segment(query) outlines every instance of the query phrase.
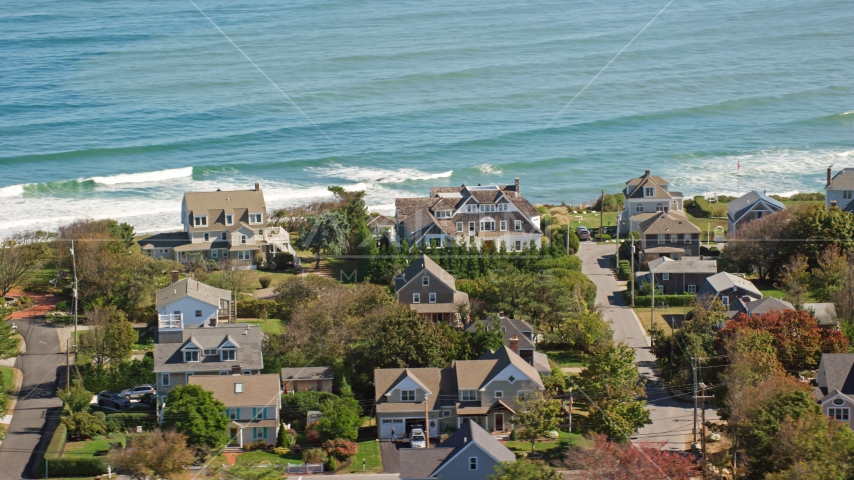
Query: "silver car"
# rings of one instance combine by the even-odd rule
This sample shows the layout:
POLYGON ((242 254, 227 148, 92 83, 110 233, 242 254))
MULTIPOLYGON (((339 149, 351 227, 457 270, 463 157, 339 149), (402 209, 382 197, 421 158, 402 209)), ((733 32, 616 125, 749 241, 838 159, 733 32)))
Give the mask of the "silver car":
POLYGON ((426 439, 423 429, 415 429, 411 430, 410 437, 410 448, 426 448, 426 439))
POLYGON ((154 386, 149 384, 139 385, 135 387, 121 391, 121 395, 128 399, 137 399, 141 398, 148 393, 153 395, 157 394, 154 386))

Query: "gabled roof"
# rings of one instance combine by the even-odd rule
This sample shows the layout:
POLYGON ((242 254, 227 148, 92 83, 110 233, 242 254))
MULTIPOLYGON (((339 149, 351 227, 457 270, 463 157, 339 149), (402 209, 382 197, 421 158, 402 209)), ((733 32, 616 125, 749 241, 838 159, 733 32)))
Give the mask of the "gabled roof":
POLYGON ((804 310, 808 311, 812 311, 817 321, 820 326, 834 326, 838 325, 838 319, 835 304, 833 303, 804 303, 803 306, 804 310))
POLYGON ((668 199, 681 197, 681 193, 677 192, 668 192, 665 187, 668 185, 667 181, 660 177, 650 175, 648 170, 644 175, 635 179, 634 178, 625 183, 629 186, 635 186, 634 190, 630 192, 627 198, 632 199, 668 199), (653 196, 644 196, 644 189, 647 187, 654 187, 655 191, 653 196))
POLYGON ((640 223, 639 226, 642 235, 653 234, 697 234, 702 233, 699 227, 688 221, 687 217, 667 212, 659 212, 652 217, 640 223))
POLYGON ((187 296, 217 307, 220 307, 220 299, 226 299, 230 301, 231 297, 231 292, 227 290, 221 289, 207 285, 190 278, 184 278, 163 289, 159 290, 156 294, 156 310, 187 296))
POLYGON ((710 294, 714 296, 723 291, 736 287, 753 293, 761 298, 762 294, 754 284, 744 278, 733 275, 727 272, 722 272, 707 278, 697 295, 710 294))
POLYGON ((366 223, 368 227, 375 227, 373 228, 382 227, 387 227, 394 226, 395 222, 393 218, 383 215, 371 216, 366 223))
POLYGON ((748 302, 744 302, 740 297, 738 301, 738 310, 751 315, 762 315, 773 310, 780 311, 791 310, 795 310, 794 306, 789 302, 773 297, 766 297, 761 299, 748 302))
POLYGON ((503 346, 494 352, 488 352, 476 360, 459 360, 454 362, 458 389, 481 389, 511 364, 521 371, 540 387, 544 388, 539 374, 536 369, 507 347, 503 346))
POLYGON ((195 375, 189 377, 189 384, 201 386, 204 390, 211 391, 216 399, 220 400, 228 407, 265 406, 278 407, 279 396, 281 392, 280 378, 278 374, 260 374, 256 375, 195 375), (235 383, 243 384, 242 393, 236 393, 235 383))
POLYGON ((260 328, 246 324, 221 324, 215 327, 205 326, 205 324, 186 326, 182 332, 182 341, 174 343, 155 343, 154 350, 154 371, 160 373, 177 372, 230 371, 232 365, 240 365, 243 370, 259 370, 263 368, 262 345, 262 333, 260 328), (229 336, 239 340, 241 345, 237 353, 236 361, 219 361, 219 355, 202 356, 199 362, 184 363, 182 348, 191 338, 203 350, 210 349, 217 349, 229 336))
POLYGON ((385 395, 388 396, 403 380, 408 379, 412 381, 422 389, 426 394, 430 395, 434 392, 422 382, 411 369, 407 368, 404 371, 403 375, 400 376, 396 382, 391 385, 385 395))
POLYGON ((205 214, 210 210, 223 210, 229 213, 236 208, 244 209, 248 210, 252 213, 264 213, 266 216, 266 205, 261 188, 257 190, 214 191, 212 192, 188 192, 184 194, 184 199, 189 213, 198 215, 205 214))
POLYGON ((694 273, 717 274, 717 261, 713 259, 711 260, 674 260, 668 257, 660 257, 648 262, 649 269, 657 274, 666 273, 680 274, 683 273, 694 273))
POLYGON ((453 368, 390 368, 388 369, 374 369, 374 376, 375 398, 378 412, 393 410, 398 411, 402 410, 406 411, 415 410, 423 413, 424 409, 423 402, 417 403, 392 403, 388 402, 385 394, 408 375, 415 378, 432 392, 439 392, 428 397, 428 408, 434 409, 443 404, 452 404, 456 394, 453 368), (453 398, 444 398, 445 392, 452 392, 453 398))
POLYGON ((322 367, 307 367, 285 368, 281 368, 281 376, 283 381, 296 380, 315 380, 334 379, 334 371, 332 366, 324 366, 322 367))
POLYGON ((832 178, 829 184, 824 188, 830 190, 854 190, 854 168, 844 168, 835 175, 832 178))
POLYGON ((854 361, 854 354, 830 354, 826 353, 822 355, 817 375, 817 380, 821 394, 820 398, 835 390, 847 395, 854 394, 854 361))
POLYGON ((395 291, 400 290, 403 286, 417 278, 420 280, 421 272, 426 271, 431 273, 450 288, 456 290, 454 277, 437 264, 426 255, 422 254, 420 257, 413 260, 408 267, 395 278, 395 291))
POLYGON ((765 195, 754 190, 732 201, 727 204, 728 210, 728 217, 732 222, 737 222, 748 213, 753 210, 758 206, 764 207, 763 210, 767 210, 774 212, 785 209, 785 205, 781 202, 765 195))
POLYGON ((438 446, 442 448, 449 448, 453 449, 442 464, 433 472, 433 476, 464 450, 476 447, 480 449, 495 460, 498 463, 502 461, 516 461, 515 454, 502 444, 475 422, 469 420, 463 423, 459 429, 438 446))
MULTIPOLYGON (((523 349, 535 349, 536 347, 532 340, 522 332, 532 332, 532 336, 534 330, 532 326, 523 320, 519 319, 511 319, 503 316, 498 318, 490 317, 481 321, 486 329, 502 328, 506 346, 512 337, 516 335, 519 341, 518 348, 523 349)), ((470 333, 475 333, 477 328, 477 321, 470 323, 465 329, 470 333)))

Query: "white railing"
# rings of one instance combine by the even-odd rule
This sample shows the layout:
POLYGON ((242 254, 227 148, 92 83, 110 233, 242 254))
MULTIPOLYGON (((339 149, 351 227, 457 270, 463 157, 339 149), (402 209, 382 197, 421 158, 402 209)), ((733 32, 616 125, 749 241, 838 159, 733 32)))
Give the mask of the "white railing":
POLYGON ((324 468, 323 464, 306 464, 300 465, 288 464, 287 471, 290 474, 301 474, 322 473, 324 472, 324 468))
POLYGON ((183 325, 182 314, 159 314, 159 329, 183 329, 183 325))

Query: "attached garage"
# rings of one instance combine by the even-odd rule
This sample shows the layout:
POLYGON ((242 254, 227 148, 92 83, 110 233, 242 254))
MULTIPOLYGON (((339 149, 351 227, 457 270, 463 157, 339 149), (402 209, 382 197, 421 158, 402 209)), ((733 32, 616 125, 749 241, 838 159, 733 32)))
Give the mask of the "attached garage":
MULTIPOLYGON (((425 428, 425 419, 422 415, 417 417, 384 418, 380 420, 380 439, 390 439, 393 427, 397 439, 401 439, 408 435, 412 428, 425 428)), ((430 419, 430 436, 438 436, 438 421, 434 419, 430 419)))

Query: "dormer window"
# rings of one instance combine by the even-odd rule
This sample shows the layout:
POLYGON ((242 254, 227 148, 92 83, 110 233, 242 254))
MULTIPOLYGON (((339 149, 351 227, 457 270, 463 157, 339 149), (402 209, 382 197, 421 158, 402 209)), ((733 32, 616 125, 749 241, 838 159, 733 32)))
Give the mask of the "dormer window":
POLYGON ((199 353, 201 353, 197 350, 187 350, 185 351, 184 352, 184 362, 187 363, 195 362, 199 362, 199 353))
POLYGON ((497 204, 497 211, 502 212, 507 212, 508 210, 508 205, 507 203, 497 204))
POLYGON ((260 213, 250 213, 249 216, 249 223, 252 224, 258 224, 262 223, 262 214, 260 213))
POLYGON ((460 400, 463 401, 476 401, 477 399, 477 390, 460 390, 460 400))
POLYGON ((482 212, 494 212, 495 210, 495 205, 493 204, 483 204, 479 206, 479 211, 482 212))
POLYGON ((233 225, 233 214, 226 214, 225 217, 225 224, 226 226, 230 226, 233 225))
POLYGON ((240 238, 240 243, 242 244, 246 244, 247 242, 247 236, 245 235, 241 235, 240 238))
POLYGON ((647 197, 651 197, 655 196, 655 188, 653 187, 644 187, 644 196, 647 197))
POLYGON ((400 393, 400 397, 402 402, 414 402, 416 398, 415 394, 415 390, 401 390, 400 393))
POLYGON ((235 361, 236 359, 236 349, 232 349, 228 348, 230 349, 222 349, 220 352, 220 361, 235 361))
POLYGON ((422 276, 422 286, 429 286, 429 276, 422 276))
POLYGON ((206 227, 207 225, 207 216, 194 216, 194 226, 199 227, 206 227))

